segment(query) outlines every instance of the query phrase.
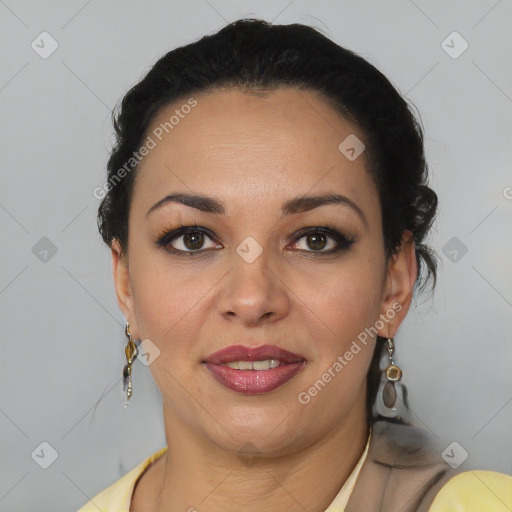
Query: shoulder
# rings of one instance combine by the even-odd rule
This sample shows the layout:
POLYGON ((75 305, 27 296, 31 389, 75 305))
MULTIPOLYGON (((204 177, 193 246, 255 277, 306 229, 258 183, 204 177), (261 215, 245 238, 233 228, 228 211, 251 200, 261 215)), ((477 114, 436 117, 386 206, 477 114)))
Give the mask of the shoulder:
POLYGON ((149 465, 167 451, 167 446, 150 455, 145 459, 114 483, 96 495, 80 508, 77 512, 97 512, 101 509, 101 512, 129 512, 132 495, 136 482, 149 465))
POLYGON ((437 494, 428 512, 444 512, 448 511, 455 512, 510 512, 512 508, 512 476, 492 471, 478 470, 460 472, 447 481, 437 494))

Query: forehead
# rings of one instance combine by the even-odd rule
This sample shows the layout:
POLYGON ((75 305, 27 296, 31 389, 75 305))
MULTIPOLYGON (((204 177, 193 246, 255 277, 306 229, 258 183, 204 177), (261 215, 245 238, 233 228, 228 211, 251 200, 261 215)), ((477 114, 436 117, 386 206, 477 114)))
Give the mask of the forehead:
POLYGON ((282 200, 293 195, 336 190, 351 196, 353 200, 367 201, 374 199, 376 192, 366 166, 367 159, 364 152, 354 160, 350 160, 338 147, 349 136, 364 142, 364 134, 354 125, 345 119, 318 93, 290 88, 261 92, 234 89, 218 90, 186 97, 162 108, 150 125, 146 135, 152 139, 154 146, 143 159, 137 172, 135 202, 148 206, 170 191, 207 192, 226 203, 229 216, 229 203, 244 202, 255 200, 261 206, 261 200, 279 196, 282 200))

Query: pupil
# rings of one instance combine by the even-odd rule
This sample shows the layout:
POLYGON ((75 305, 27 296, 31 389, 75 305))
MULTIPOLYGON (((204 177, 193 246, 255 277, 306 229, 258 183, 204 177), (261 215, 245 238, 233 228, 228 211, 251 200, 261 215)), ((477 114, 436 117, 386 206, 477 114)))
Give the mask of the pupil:
POLYGON ((314 249, 323 249, 325 246, 326 239, 325 235, 321 234, 311 234, 313 235, 308 235, 307 240, 310 247, 314 249), (319 244, 321 246, 315 246, 319 244))
POLYGON ((184 242, 185 246, 189 249, 197 249, 201 247, 203 234, 198 232, 194 232, 196 233, 186 233, 184 236, 184 242), (188 241, 192 240, 190 244, 189 245, 188 241))

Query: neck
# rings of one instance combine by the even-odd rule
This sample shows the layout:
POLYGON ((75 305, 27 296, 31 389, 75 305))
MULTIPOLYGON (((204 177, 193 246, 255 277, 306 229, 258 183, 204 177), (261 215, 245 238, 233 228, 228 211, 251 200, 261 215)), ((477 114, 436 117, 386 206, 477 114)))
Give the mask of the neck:
POLYGON ((246 512, 274 511, 301 512, 305 510, 313 512, 324 512, 335 497, 359 460, 365 448, 369 433, 363 401, 336 430, 325 433, 308 445, 293 448, 289 446, 281 453, 279 447, 264 445, 268 451, 255 453, 256 447, 246 444, 245 448, 254 455, 244 454, 239 450, 230 451, 220 447, 169 413, 169 409, 164 406, 164 414, 168 451, 150 468, 152 477, 146 482, 146 491, 142 500, 135 493, 130 512, 166 512, 170 510, 222 512, 238 511, 242 509, 246 512))

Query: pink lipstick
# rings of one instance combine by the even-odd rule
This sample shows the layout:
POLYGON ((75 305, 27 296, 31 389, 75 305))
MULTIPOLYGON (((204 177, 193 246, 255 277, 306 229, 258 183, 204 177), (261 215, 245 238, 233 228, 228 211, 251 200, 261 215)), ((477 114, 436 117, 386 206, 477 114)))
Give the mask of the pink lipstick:
POLYGON ((234 391, 247 394, 259 394, 269 392, 279 387, 287 382, 304 368, 306 361, 304 357, 273 345, 266 345, 251 348, 240 345, 234 345, 218 351, 208 356, 204 362, 216 380, 228 388, 234 391))

